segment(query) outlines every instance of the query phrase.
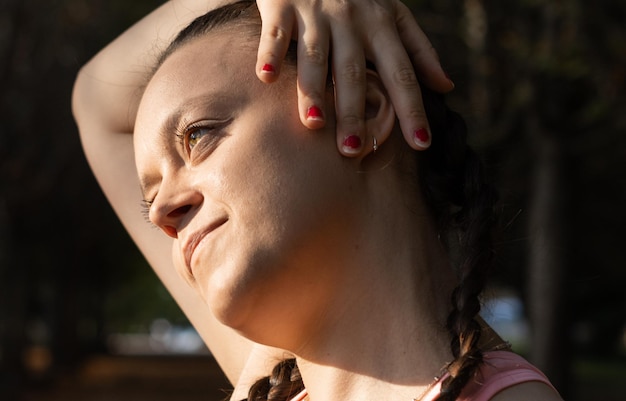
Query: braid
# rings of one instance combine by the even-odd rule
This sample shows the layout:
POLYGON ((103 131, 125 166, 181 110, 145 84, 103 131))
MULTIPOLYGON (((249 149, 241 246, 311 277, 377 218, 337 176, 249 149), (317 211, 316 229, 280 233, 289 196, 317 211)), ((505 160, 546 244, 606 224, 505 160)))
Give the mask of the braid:
POLYGON ((478 348, 481 332, 477 317, 481 307, 479 298, 492 265, 493 254, 491 234, 495 222, 493 209, 497 198, 494 188, 486 181, 481 162, 473 150, 466 144, 467 130, 462 118, 445 106, 442 97, 424 90, 424 102, 433 134, 433 143, 425 159, 420 161, 424 190, 443 229, 457 233, 457 244, 459 249, 458 275, 459 281, 451 296, 452 308, 447 321, 447 327, 451 335, 451 350, 455 359, 448 367, 449 376, 442 384, 441 392, 437 401, 454 401, 483 361, 482 351, 478 348))
POLYGON ((284 401, 292 398, 304 389, 304 384, 301 377, 300 372, 294 358, 281 361, 274 367, 271 375, 260 379, 252 385, 249 391, 247 401, 284 401))
MULTIPOLYGON (((454 401, 477 370, 483 360, 482 352, 478 346, 482 329, 477 319, 481 306, 479 298, 492 265, 493 254, 491 235, 495 220, 494 207, 497 197, 495 190, 486 180, 482 165, 477 155, 466 143, 467 129, 463 120, 459 115, 446 107, 442 96, 423 90, 424 101, 434 139, 430 149, 419 159, 421 179, 424 184, 424 191, 442 230, 458 233, 457 243, 460 255, 458 266, 459 283, 451 295, 452 309, 447 321, 447 327, 451 335, 451 350, 455 359, 448 367, 449 376, 442 384, 437 401, 454 401)), ((271 376, 260 379, 250 388, 248 401, 282 401, 290 399, 305 388, 294 358, 276 364, 271 376)))

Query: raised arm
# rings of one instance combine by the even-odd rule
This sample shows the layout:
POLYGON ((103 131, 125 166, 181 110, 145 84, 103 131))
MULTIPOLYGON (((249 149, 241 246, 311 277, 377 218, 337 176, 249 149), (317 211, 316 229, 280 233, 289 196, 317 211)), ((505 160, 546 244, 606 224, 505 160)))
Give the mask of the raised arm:
MULTIPOLYGON (((73 97, 73 109, 86 156, 99 183, 118 216, 150 264, 202 337, 233 384, 254 379, 272 365, 263 362, 274 356, 283 357, 282 352, 250 343, 217 321, 197 294, 177 274, 171 258, 172 240, 146 222, 141 212, 142 199, 134 159, 132 134, 138 106, 147 74, 160 52, 183 27, 196 17, 224 2, 224 0, 171 0, 145 17, 107 46, 82 68, 76 80, 73 97)), ((338 113, 341 121, 338 133, 338 143, 341 153, 354 155, 343 148, 345 137, 351 133, 359 134, 364 96, 349 96, 345 93, 363 93, 359 86, 365 84, 358 79, 366 57, 375 62, 383 77, 387 76, 388 87, 400 116, 407 139, 417 149, 429 145, 415 141, 415 130, 427 127, 411 62, 420 68, 419 75, 431 86, 442 91, 451 89, 451 85, 444 76, 429 43, 403 5, 396 0, 384 0, 382 8, 372 8, 372 0, 354 0, 346 2, 358 8, 354 19, 349 19, 336 0, 316 2, 297 0, 263 0, 261 11, 264 21, 264 31, 275 24, 309 26, 309 35, 300 27, 301 40, 315 43, 333 37, 334 70, 355 71, 356 75, 348 73, 336 74, 338 93, 338 113), (366 35, 368 26, 380 26, 380 35, 366 35), (324 5, 322 15, 310 6, 315 3, 324 5), (356 63, 348 62, 356 54, 362 55, 356 63), (306 18, 292 19, 293 15, 306 15, 306 18), (320 22, 314 30, 311 21, 320 22)), ((310 50, 299 53, 300 76, 300 106, 305 124, 312 128, 324 121, 306 118, 310 107, 309 102, 317 103, 316 89, 324 85, 327 53, 315 64, 310 64, 310 50)), ((268 43, 264 32, 260 52, 261 72, 264 65, 272 63, 278 68, 282 57, 279 50, 282 42, 268 43), (276 57, 267 61, 269 52, 276 57)))
POLYGON ((99 183, 118 216, 150 264, 209 347, 231 382, 236 383, 250 352, 252 344, 221 324, 212 316, 204 302, 176 273, 171 256, 172 240, 147 222, 141 212, 142 199, 134 159, 132 134, 138 105, 147 73, 162 48, 185 26, 194 18, 217 5, 217 0, 175 0, 166 3, 141 20, 107 46, 82 68, 76 80, 73 96, 73 110, 86 156, 99 183))

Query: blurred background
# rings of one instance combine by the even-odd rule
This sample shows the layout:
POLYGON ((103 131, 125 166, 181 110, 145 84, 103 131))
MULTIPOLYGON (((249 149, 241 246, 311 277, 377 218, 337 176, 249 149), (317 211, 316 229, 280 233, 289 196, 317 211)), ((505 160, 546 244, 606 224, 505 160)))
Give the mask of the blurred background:
MULTIPOLYGON (((450 104, 465 116, 473 132, 471 142, 481 152, 501 192, 502 231, 497 244, 499 270, 486 295, 484 316, 513 343, 514 347, 545 371, 568 401, 623 400, 626 387, 626 137, 626 1, 456 0, 407 0, 439 52, 444 66, 458 87, 449 97, 450 104)), ((95 182, 83 156, 70 109, 71 88, 78 69, 105 44, 162 1, 147 0, 0 0, 0 400, 221 400, 227 397, 228 384, 198 337, 123 230, 95 182)))

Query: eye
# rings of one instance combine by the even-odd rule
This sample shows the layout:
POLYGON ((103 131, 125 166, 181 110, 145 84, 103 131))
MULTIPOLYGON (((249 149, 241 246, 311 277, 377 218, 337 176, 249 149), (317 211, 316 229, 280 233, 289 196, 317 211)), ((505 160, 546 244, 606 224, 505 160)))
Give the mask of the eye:
POLYGON ((226 127, 231 123, 232 119, 226 120, 204 120, 188 125, 182 129, 178 130, 176 136, 182 151, 193 163, 198 162, 203 160, 211 154, 219 144, 221 140, 228 135, 226 127))
POLYGON ((190 152, 198 143, 204 136, 211 133, 213 129, 209 127, 191 127, 187 132, 185 136, 185 146, 190 152))

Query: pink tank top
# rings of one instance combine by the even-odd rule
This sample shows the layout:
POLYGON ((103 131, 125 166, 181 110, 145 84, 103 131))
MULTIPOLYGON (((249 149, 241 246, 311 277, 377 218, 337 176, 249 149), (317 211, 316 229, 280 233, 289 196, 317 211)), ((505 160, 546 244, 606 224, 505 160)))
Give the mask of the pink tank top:
MULTIPOLYGON (((484 353, 484 362, 473 380, 470 380, 461 393, 457 401, 488 401, 499 392, 509 387, 522 383, 535 381, 543 383, 555 389, 543 373, 520 356, 512 352, 506 351, 493 351, 484 353)), ((435 386, 422 397, 422 401, 432 401, 439 394, 441 387, 441 382, 448 376, 444 375, 435 386)), ((291 401, 301 401, 305 399, 307 395, 306 389, 294 397, 291 401)))

